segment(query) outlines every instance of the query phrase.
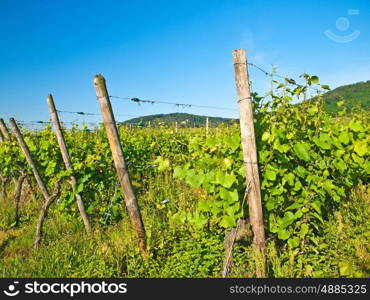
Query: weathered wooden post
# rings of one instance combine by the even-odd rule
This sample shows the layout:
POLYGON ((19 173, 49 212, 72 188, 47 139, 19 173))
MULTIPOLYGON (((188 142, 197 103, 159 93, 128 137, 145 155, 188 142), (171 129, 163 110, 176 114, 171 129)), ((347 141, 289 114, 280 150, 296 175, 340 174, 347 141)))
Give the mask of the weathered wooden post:
POLYGON ((23 137, 14 119, 12 117, 9 121, 15 136, 25 156, 28 163, 31 168, 36 180, 43 195, 45 199, 49 198, 49 194, 45 185, 40 176, 37 168, 32 158, 28 147, 25 142, 23 137))
MULTIPOLYGON (((47 97, 47 101, 51 117, 54 127, 58 143, 61 150, 62 157, 67 170, 72 170, 72 165, 64 137, 62 130, 57 112, 55 106, 52 95, 50 93, 47 97)), ((76 194, 75 197, 80 214, 83 220, 86 232, 89 234, 91 233, 91 228, 87 214, 85 210, 84 204, 79 194, 76 194)), ((71 178, 71 183, 73 188, 76 188, 77 181, 74 175, 72 173, 71 178)))
POLYGON ((115 164, 115 166, 124 196, 125 203, 134 229, 138 237, 140 250, 143 257, 147 257, 146 240, 145 231, 137 201, 132 187, 127 168, 116 125, 115 120, 108 93, 104 77, 99 74, 94 77, 94 86, 96 91, 96 95, 99 103, 103 118, 105 128, 115 164))
MULTIPOLYGON (((4 199, 6 198, 6 184, 7 178, 3 177, 0 173, 1 187, 1 194, 4 199)), ((0 129, 0 143, 3 143, 5 140, 2 134, 0 129)))
POLYGON ((3 140, 10 140, 11 138, 11 136, 7 127, 3 119, 1 117, 0 119, 0 130, 3 137, 3 140))
POLYGON ((55 193, 51 197, 44 183, 41 178, 37 168, 32 158, 28 147, 24 140, 24 139, 14 119, 12 117, 9 121, 15 136, 25 156, 28 163, 31 168, 35 178, 44 197, 45 201, 40 212, 36 230, 36 235, 34 245, 36 249, 39 247, 41 241, 42 233, 42 229, 45 218, 47 214, 48 209, 51 204, 57 196, 57 193, 55 193))
POLYGON ((206 117, 206 136, 208 136, 209 130, 209 119, 210 118, 206 117))
POLYGON ((175 132, 178 133, 178 123, 176 120, 175 125, 175 132))
POLYGON ((238 100, 240 120, 241 140, 243 152, 244 165, 246 170, 246 180, 248 191, 248 201, 250 222, 254 236, 253 243, 256 260, 256 273, 257 277, 266 277, 265 238, 262 209, 260 185, 255 137, 252 100, 250 90, 247 66, 246 54, 244 49, 239 49, 233 51, 235 77, 238 100))
MULTIPOLYGON (((4 142, 7 140, 11 140, 11 134, 3 119, 0 119, 0 142, 4 142), (4 136, 2 132, 6 133, 5 134, 5 136, 4 136), (6 136, 7 138, 4 137, 6 136)), ((0 178, 2 182, 2 196, 5 198, 7 194, 6 191, 6 186, 9 180, 9 178, 7 178, 0 176, 0 178)), ((28 184, 31 188, 31 185, 28 180, 28 178, 26 175, 25 178, 20 182, 28 184)), ((21 174, 24 172, 22 168, 20 168, 20 172, 21 174)), ((19 179, 18 182, 15 182, 16 187, 19 181, 19 179)), ((17 193, 15 198, 16 200, 17 195, 17 193)))

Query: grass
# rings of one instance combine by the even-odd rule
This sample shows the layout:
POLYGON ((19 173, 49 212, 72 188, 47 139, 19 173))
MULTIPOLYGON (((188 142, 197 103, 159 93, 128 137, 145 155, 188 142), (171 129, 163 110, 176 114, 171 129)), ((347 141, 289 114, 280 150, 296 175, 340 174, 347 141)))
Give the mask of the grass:
MULTIPOLYGON (((147 233, 148 245, 150 256, 144 260, 140 257, 135 237, 133 233, 124 207, 121 219, 114 224, 105 226, 97 222, 93 223, 94 230, 91 236, 86 236, 81 219, 76 216, 61 214, 54 204, 45 224, 45 233, 41 248, 37 251, 32 248, 38 209, 41 205, 41 197, 28 195, 21 203, 21 217, 19 227, 12 227, 13 207, 11 196, 0 200, 0 277, 220 277, 223 259, 223 235, 216 229, 196 230, 187 226, 174 224, 168 216, 179 210, 192 211, 197 199, 207 197, 201 190, 192 189, 180 182, 175 181, 164 173, 148 180, 150 184, 137 184, 138 199, 147 233)), ((369 219, 370 189, 363 184, 352 191, 348 201, 343 202, 324 224, 324 235, 320 236, 318 245, 309 244, 302 252, 287 251, 286 246, 278 242, 272 237, 267 237, 268 272, 270 277, 368 277, 370 273, 369 237, 370 233, 369 219)), ((255 272, 253 253, 250 242, 244 241, 235 245, 231 277, 253 277, 255 272)))

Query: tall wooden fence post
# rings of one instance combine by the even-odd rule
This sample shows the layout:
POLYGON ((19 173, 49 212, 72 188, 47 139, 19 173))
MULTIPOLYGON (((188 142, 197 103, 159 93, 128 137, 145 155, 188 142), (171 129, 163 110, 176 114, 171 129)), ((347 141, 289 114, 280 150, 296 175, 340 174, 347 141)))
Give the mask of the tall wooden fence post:
MULTIPOLYGON (((64 163, 67 170, 72 170, 72 165, 64 137, 62 130, 57 112, 55 106, 52 95, 50 93, 47 98, 47 102, 48 104, 51 117, 54 127, 57 139, 61 152, 64 163)), ((85 210, 85 207, 80 195, 76 193, 75 198, 80 214, 83 220, 86 232, 89 234, 91 233, 91 228, 87 214, 85 210)), ((72 173, 71 178, 71 183, 73 188, 77 185, 77 181, 74 175, 72 173)))
POLYGON ((10 140, 11 138, 11 136, 7 127, 3 119, 1 117, 0 119, 0 130, 3 137, 3 140, 10 140))
POLYGON ((19 129, 14 119, 12 117, 9 121, 15 136, 26 158, 27 162, 31 168, 36 180, 43 195, 45 199, 49 198, 50 196, 44 183, 32 158, 29 149, 24 140, 22 134, 19 129))
POLYGON ((257 154, 254 128, 252 100, 250 90, 247 66, 246 54, 244 49, 239 49, 233 51, 235 77, 238 100, 240 119, 241 140, 242 144, 244 164, 246 171, 246 180, 248 191, 248 196, 249 216, 254 236, 253 243, 256 260, 256 273, 257 277, 266 277, 265 236, 262 210, 262 206, 259 175, 257 159, 257 154))
MULTIPOLYGON (((36 230, 36 234, 34 246, 37 249, 39 246, 41 241, 43 224, 47 214, 50 205, 54 201, 58 194, 56 191, 51 197, 42 179, 41 178, 37 168, 32 158, 28 147, 24 140, 24 139, 14 119, 12 117, 9 121, 15 136, 26 158, 27 162, 31 168, 35 178, 37 182, 45 200, 40 212, 36 230)), ((59 186, 59 181, 56 185, 59 186)))
MULTIPOLYGON (((1 186, 1 195, 3 199, 5 199, 7 195, 6 186, 8 179, 8 178, 2 176, 2 174, 0 174, 1 186)), ((5 139, 2 134, 2 132, 0 129, 0 143, 2 143, 6 140, 5 139)))
POLYGON ((208 137, 209 129, 209 119, 210 118, 206 117, 206 134, 208 137))
POLYGON ((99 74, 94 77, 94 86, 96 91, 96 95, 99 103, 103 118, 105 128, 112 153, 115 166, 121 186, 124 196, 125 203, 134 229, 138 237, 140 250, 143 257, 147 256, 146 241, 145 231, 137 201, 132 187, 127 168, 116 125, 104 77, 99 74))
MULTIPOLYGON (((0 119, 0 142, 4 142, 7 140, 11 140, 11 134, 3 119, 0 119), (3 134, 4 131, 5 137, 3 134)), ((9 178, 2 177, 0 173, 0 178, 2 181, 2 193, 5 199, 6 195, 6 185, 9 180, 9 178)), ((27 175, 23 181, 31 187, 31 185, 29 181, 27 175)), ((23 173, 23 169, 21 167, 20 169, 20 173, 23 173)))

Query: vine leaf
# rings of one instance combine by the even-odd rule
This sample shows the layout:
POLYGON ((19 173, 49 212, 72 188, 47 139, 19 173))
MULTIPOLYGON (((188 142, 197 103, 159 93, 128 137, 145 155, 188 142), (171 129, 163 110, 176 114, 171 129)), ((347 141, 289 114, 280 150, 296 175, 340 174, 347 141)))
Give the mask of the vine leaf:
POLYGON ((310 156, 308 152, 308 150, 309 146, 305 143, 296 143, 293 148, 295 152, 298 157, 299 158, 305 161, 309 161, 310 160, 310 156))

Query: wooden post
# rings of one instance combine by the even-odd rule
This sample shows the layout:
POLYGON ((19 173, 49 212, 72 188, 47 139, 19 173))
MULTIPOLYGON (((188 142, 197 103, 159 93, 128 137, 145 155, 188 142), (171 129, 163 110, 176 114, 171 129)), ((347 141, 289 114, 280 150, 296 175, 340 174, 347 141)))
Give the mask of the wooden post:
MULTIPOLYGON (((52 95, 50 93, 47 98, 47 102, 48 104, 51 117, 54 127, 58 143, 61 150, 62 157, 66 168, 68 170, 72 169, 72 165, 62 130, 57 112, 55 106, 52 95)), ((86 231, 89 235, 91 232, 91 228, 87 214, 85 210, 84 204, 79 194, 76 194, 75 197, 80 214, 83 220, 86 231)), ((73 188, 76 188, 77 181, 74 175, 72 173, 71 178, 71 183, 73 188)))
MULTIPOLYGON (((3 119, 0 119, 0 142, 4 142, 7 140, 10 140, 11 136, 11 135, 3 119), (7 139, 3 136, 2 132, 6 132, 5 133, 8 138, 9 139, 7 139)), ((0 178, 2 182, 2 194, 4 197, 5 198, 7 193, 6 192, 6 185, 9 180, 10 179, 0 176, 0 178)), ((23 181, 28 184, 31 188, 31 184, 28 182, 28 178, 27 175, 23 181)), ((23 171, 24 170, 20 169, 20 172, 23 173, 23 171)))
POLYGON ((206 117, 206 134, 208 137, 209 127, 209 119, 210 118, 206 117))
MULTIPOLYGON (((45 200, 45 202, 42 207, 39 215, 39 219, 37 224, 35 241, 34 246, 37 249, 39 246, 41 241, 43 224, 49 208, 50 204, 54 201, 57 196, 57 193, 51 196, 50 195, 45 185, 40 176, 37 168, 32 158, 28 147, 25 142, 23 137, 14 119, 12 117, 9 121, 13 131, 20 146, 25 156, 28 163, 31 168, 37 182, 45 200)), ((59 182, 56 184, 59 185, 59 182)))
POLYGON ((12 117, 9 121, 13 131, 20 146, 25 156, 28 163, 31 168, 36 180, 43 195, 45 199, 49 198, 50 196, 45 185, 40 176, 36 166, 30 154, 29 148, 28 147, 25 142, 21 133, 14 119, 12 117))
MULTIPOLYGON (((4 200, 7 196, 7 191, 6 187, 9 180, 9 178, 5 177, 3 177, 0 173, 1 187, 1 195, 4 200)), ((7 127, 6 127, 4 122, 3 119, 0 119, 0 142, 2 143, 6 141, 6 138, 2 135, 3 127, 6 129, 7 132, 7 127)))
POLYGON ((249 80, 247 68, 246 54, 244 49, 233 50, 234 69, 239 108, 240 122, 241 138, 243 153, 244 164, 246 171, 246 180, 248 192, 248 196, 249 216, 252 229, 254 235, 253 242, 256 260, 256 273, 257 277, 266 277, 265 241, 265 236, 263 220, 261 195, 256 146, 254 128, 254 123, 252 101, 249 84, 249 80))
POLYGON ((105 128, 115 164, 115 166, 124 196, 125 203, 134 229, 138 237, 140 250, 143 257, 147 256, 145 231, 137 201, 132 187, 122 149, 118 132, 115 124, 115 120, 110 101, 104 77, 99 74, 94 77, 94 86, 96 91, 96 95, 99 103, 103 118, 105 128))
POLYGON ((176 120, 175 125, 175 132, 178 133, 178 123, 176 120))
POLYGON ((1 117, 0 120, 0 130, 4 140, 10 140, 11 138, 11 136, 7 127, 3 119, 1 117))

